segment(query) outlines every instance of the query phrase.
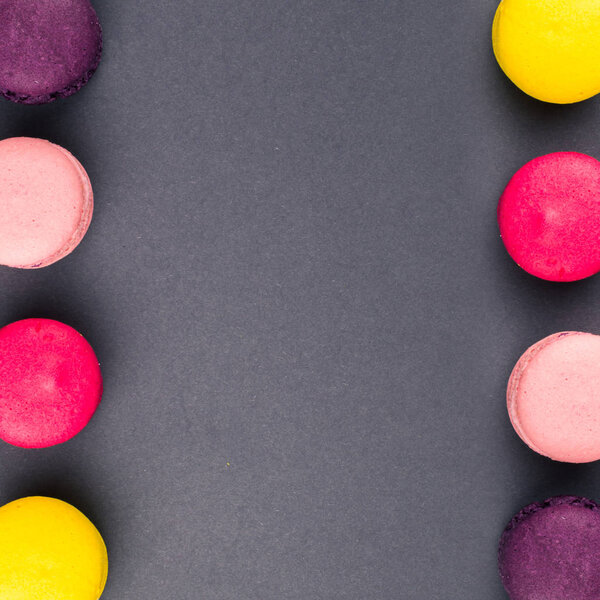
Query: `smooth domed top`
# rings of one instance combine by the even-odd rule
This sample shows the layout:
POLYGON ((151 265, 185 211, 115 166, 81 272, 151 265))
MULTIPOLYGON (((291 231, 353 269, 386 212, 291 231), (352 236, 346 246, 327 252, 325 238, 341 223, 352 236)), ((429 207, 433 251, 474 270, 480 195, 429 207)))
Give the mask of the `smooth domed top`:
POLYGON ((531 347, 521 356, 510 377, 507 393, 508 409, 511 421, 518 435, 534 450, 557 461, 579 463, 600 460, 600 336, 582 332, 561 332, 543 339, 531 347))
POLYGON ((500 198, 497 216, 502 239, 510 255, 523 269, 535 276, 552 281, 575 281, 592 275, 600 271, 600 166, 600 162, 589 156, 574 152, 558 152, 536 158, 526 164, 513 176, 500 198))
POLYGON ((81 512, 71 505, 58 499, 36 496, 16 500, 0 507, 0 600, 99 600, 105 585, 108 568, 108 559, 105 544, 98 530, 81 512))
POLYGON ((495 55, 503 71, 521 90, 533 97, 543 101, 562 104, 578 102, 600 93, 600 0, 503 0, 498 7, 493 24, 492 38, 495 55))
POLYGON ((60 322, 48 319, 28 319, 15 322, 0 329, 0 438, 14 445, 29 448, 41 448, 65 442, 81 431, 91 418, 100 401, 102 392, 102 379, 99 364, 95 354, 88 342, 74 329, 60 322))
POLYGON ((34 138, 11 138, 0 141, 0 264, 13 267, 30 268, 46 266, 64 257, 77 246, 87 231, 92 217, 93 205, 93 193, 89 177, 77 159, 65 149, 48 141, 34 138))

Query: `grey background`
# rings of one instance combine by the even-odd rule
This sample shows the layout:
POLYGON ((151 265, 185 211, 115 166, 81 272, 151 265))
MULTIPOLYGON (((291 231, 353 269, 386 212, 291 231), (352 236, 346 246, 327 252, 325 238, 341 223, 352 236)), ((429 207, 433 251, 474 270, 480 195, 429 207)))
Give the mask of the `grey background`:
POLYGON ((29 494, 53 495, 76 504, 98 525, 109 547, 110 575, 103 599, 278 600, 505 599, 496 571, 496 544, 504 524, 523 505, 561 492, 600 497, 599 465, 557 465, 530 452, 512 432, 503 403, 507 377, 520 352, 543 336, 566 328, 600 332, 600 277, 569 286, 543 283, 518 270, 503 250, 495 223, 496 200, 513 172, 536 154, 572 149, 600 157, 600 101, 564 107, 545 105, 523 95, 500 73, 491 53, 490 30, 496 0, 359 1, 187 0, 156 2, 95 0, 105 34, 105 54, 98 73, 79 95, 44 107, 0 105, 0 136, 40 136, 66 146, 84 163, 94 184, 96 208, 90 231, 79 248, 65 260, 41 271, 0 270, 0 323, 32 316, 55 317, 81 330, 98 352, 105 380, 103 403, 88 427, 68 444, 38 452, 0 446, 0 502, 29 494))

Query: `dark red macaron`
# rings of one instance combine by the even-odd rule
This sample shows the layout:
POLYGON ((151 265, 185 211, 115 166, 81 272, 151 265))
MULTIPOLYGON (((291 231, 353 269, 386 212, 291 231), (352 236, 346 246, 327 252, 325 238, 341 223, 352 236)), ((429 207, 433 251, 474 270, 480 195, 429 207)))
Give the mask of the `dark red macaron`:
POLYGON ((67 441, 82 430, 95 412, 102 396, 102 379, 99 364, 92 347, 75 329, 57 321, 46 319, 26 319, 11 324, 0 329, 0 438, 13 445, 28 448, 43 448, 67 441))
POLYGON ((102 51, 102 31, 96 14, 89 0, 0 0, 0 94, 16 103, 39 104, 50 102, 57 98, 70 96, 84 86, 98 67, 102 51))
POLYGON ((600 596, 600 506, 591 500, 573 496, 559 496, 527 506, 514 516, 501 536, 498 557, 500 575, 504 586, 511 600, 598 600, 600 596))
POLYGON ((513 177, 500 198, 497 215, 502 239, 511 257, 527 272, 542 279, 565 282, 583 279, 600 271, 600 162, 590 156, 573 152, 559 152, 539 157, 524 165, 513 177))

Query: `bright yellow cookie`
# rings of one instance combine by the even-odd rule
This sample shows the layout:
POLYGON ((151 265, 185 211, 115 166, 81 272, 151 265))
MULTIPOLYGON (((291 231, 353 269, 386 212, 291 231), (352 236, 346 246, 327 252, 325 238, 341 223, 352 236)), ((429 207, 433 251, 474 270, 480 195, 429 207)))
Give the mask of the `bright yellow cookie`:
POLYGON ((77 509, 62 501, 45 497, 27 497, 7 504, 0 508, 0 600, 98 600, 102 593, 106 581, 108 564, 106 548, 100 534, 91 522, 77 509))
POLYGON ((493 24, 492 40, 495 55, 502 69, 513 82, 527 94, 543 101, 562 104, 578 102, 600 93, 600 0, 503 0, 498 7, 493 24))

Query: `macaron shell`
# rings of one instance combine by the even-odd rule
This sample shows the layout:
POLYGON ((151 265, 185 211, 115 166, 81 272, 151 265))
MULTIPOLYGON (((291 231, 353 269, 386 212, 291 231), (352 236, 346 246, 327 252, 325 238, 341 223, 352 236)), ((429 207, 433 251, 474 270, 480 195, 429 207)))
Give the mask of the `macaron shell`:
POLYGON ((65 442, 81 431, 93 415, 100 401, 102 393, 102 379, 97 358, 89 343, 74 329, 62 323, 46 319, 28 319, 10 324, 0 330, 0 438, 11 444, 26 448, 41 448, 65 442))
POLYGON ((0 264, 20 268, 38 268, 52 264, 70 253, 80 242, 89 228, 93 211, 93 193, 89 177, 77 159, 65 149, 48 141, 32 138, 11 138, 0 141, 0 264))
POLYGON ((97 16, 89 0, 0 0, 0 94, 13 101, 28 104, 39 104, 52 101, 58 97, 68 97, 85 85, 97 68, 102 54, 102 32, 97 16))
POLYGON ((498 222, 502 239, 508 252, 518 265, 534 276, 553 281, 573 281, 588 277, 600 271, 600 162, 586 155, 573 152, 558 152, 536 158, 525 165, 514 175, 501 196, 498 206, 498 222))
POLYGON ((107 551, 103 539, 95 527, 82 513, 72 506, 59 500, 43 497, 30 497, 14 501, 0 508, 0 600, 98 600, 105 586, 108 569, 107 551))
POLYGON ((578 332, 559 332, 542 339, 527 349, 525 353, 521 356, 512 371, 509 380, 507 388, 507 407, 510 420, 516 432, 523 441, 534 451, 543 454, 543 453, 527 435, 524 429, 521 425, 518 408, 518 393, 520 381, 523 374, 529 365, 532 359, 548 345, 560 337, 580 333, 578 332))
POLYGON ((529 95, 543 101, 562 104, 578 102, 600 93, 600 0, 502 0, 496 12, 492 29, 492 41, 495 56, 504 73, 522 90, 529 95))
POLYGON ((600 508, 594 501, 573 496, 561 496, 527 506, 512 519, 501 536, 498 554, 498 565, 503 584, 511 600, 598 600, 600 595, 600 508))
POLYGON ((509 415, 516 432, 527 445, 535 451, 554 460, 575 463, 591 462, 600 459, 600 336, 579 332, 562 332, 545 338, 527 350, 517 363, 510 377, 507 392, 507 403, 509 415))

